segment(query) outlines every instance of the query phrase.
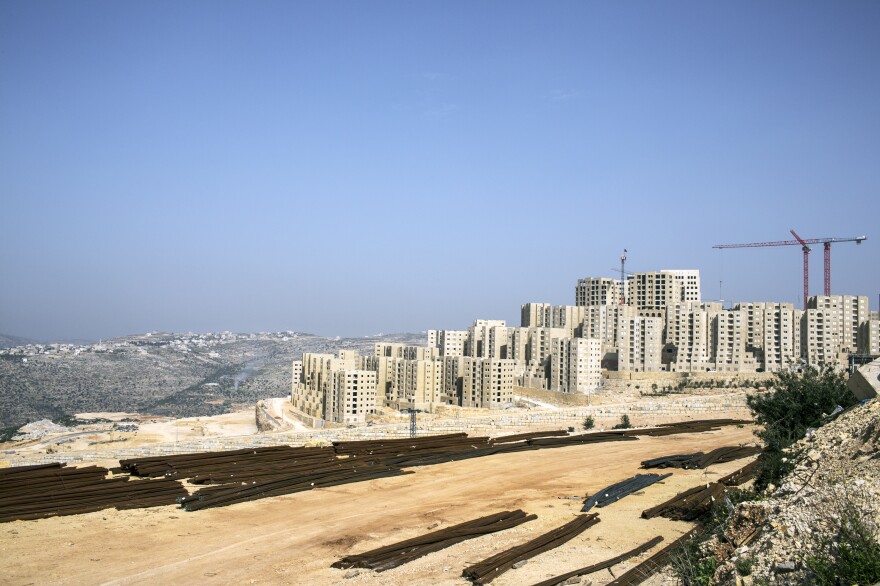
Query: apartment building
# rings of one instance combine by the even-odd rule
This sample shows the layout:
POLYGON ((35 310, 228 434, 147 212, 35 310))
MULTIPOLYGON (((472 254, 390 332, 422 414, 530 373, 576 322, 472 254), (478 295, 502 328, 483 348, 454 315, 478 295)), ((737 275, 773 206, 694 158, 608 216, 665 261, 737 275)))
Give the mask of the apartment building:
POLYGON ((473 324, 469 329, 465 352, 466 356, 485 358, 506 358, 508 329, 504 320, 475 320, 473 324))
POLYGON ((721 311, 715 318, 715 369, 719 372, 755 372, 758 367, 758 363, 753 353, 747 351, 746 343, 747 337, 747 314, 744 309, 721 311))
POLYGON ((413 408, 423 410, 430 410, 434 404, 444 403, 444 361, 439 359, 395 359, 394 364, 394 370, 395 374, 392 385, 392 393, 395 398, 393 406, 398 409, 413 408))
POLYGON ((362 359, 355 351, 343 350, 336 356, 329 354, 303 353, 301 377, 300 382, 292 392, 291 401, 294 407, 309 416, 339 423, 364 423, 366 414, 376 411, 376 371, 358 369, 362 359))
POLYGON ((665 340, 661 362, 671 371, 680 372, 705 371, 714 369, 715 330, 713 326, 715 318, 722 310, 722 304, 715 302, 702 303, 691 301, 673 303, 667 307, 665 321, 665 340))
POLYGON ((443 357, 449 356, 456 357, 464 356, 465 347, 469 334, 468 330, 428 330, 428 347, 437 348, 439 355, 443 357))
POLYGON ((664 317, 665 307, 678 302, 701 302, 699 270, 662 270, 660 271, 635 273, 627 277, 627 289, 626 304, 636 308, 641 315, 649 317, 664 317))
POLYGON ((552 340, 550 379, 550 389, 556 391, 587 394, 601 387, 602 376, 601 371, 601 343, 598 339, 575 338, 560 338, 552 340))
POLYGON ((327 397, 327 410, 331 417, 325 417, 326 420, 341 423, 358 425, 366 423, 366 415, 375 412, 376 406, 376 372, 368 370, 334 370, 333 374, 331 391, 327 397))
POLYGON ((622 304, 623 290, 625 286, 621 281, 614 279, 602 277, 598 278, 584 278, 577 281, 575 296, 576 306, 586 306, 617 305, 622 304))
POLYGON ((769 302, 750 302, 736 304, 734 309, 745 311, 746 349, 755 357, 759 369, 769 372, 776 372, 798 362, 800 358, 800 323, 802 311, 794 308, 793 304, 769 302))
POLYGON ((861 324, 869 319, 867 296, 814 296, 808 298, 807 308, 803 314, 801 325, 801 356, 811 365, 835 365, 846 366, 846 354, 858 352, 859 334, 861 324))
POLYGON ((656 372, 661 370, 661 356, 663 337, 663 321, 660 317, 626 316, 619 320, 617 337, 618 347, 618 370, 634 372, 656 372))
POLYGON ((291 395, 293 394, 296 388, 300 384, 302 377, 302 371, 303 365, 302 360, 293 360, 292 363, 292 372, 291 395))
POLYGON ((586 310, 585 306, 557 306, 541 303, 528 303, 521 306, 521 327, 530 327, 564 328, 569 331, 569 337, 580 337, 583 320, 586 310))
POLYGON ((859 353, 874 356, 880 355, 880 317, 875 316, 860 324, 859 353))
POLYGON ((491 409, 501 409, 513 402, 514 370, 514 361, 509 359, 465 357, 463 361, 462 394, 462 407, 469 407, 491 409))

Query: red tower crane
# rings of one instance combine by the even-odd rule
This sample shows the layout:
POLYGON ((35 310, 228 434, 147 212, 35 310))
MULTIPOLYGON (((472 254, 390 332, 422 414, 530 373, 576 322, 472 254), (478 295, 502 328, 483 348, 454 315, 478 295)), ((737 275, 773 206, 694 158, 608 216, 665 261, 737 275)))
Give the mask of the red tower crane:
POLYGON ((845 238, 801 238, 793 229, 789 231, 797 240, 736 244, 724 244, 714 245, 713 248, 721 249, 730 248, 783 246, 798 245, 802 247, 803 255, 803 288, 804 310, 807 306, 809 265, 808 261, 811 248, 807 245, 822 243, 824 247, 824 294, 827 296, 831 294, 831 244, 839 242, 855 242, 859 244, 868 238, 864 236, 845 238))

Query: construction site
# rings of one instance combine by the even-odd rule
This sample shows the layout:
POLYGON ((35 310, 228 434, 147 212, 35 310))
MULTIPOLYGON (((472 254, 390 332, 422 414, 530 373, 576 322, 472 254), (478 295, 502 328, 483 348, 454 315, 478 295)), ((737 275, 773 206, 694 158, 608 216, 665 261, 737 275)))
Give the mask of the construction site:
MULTIPOLYGON (((663 564, 664 549, 693 528, 683 511, 699 510, 707 501, 686 501, 680 510, 641 517, 695 487, 717 487, 748 480, 749 466, 757 451, 742 393, 719 393, 700 396, 628 401, 576 407, 538 406, 485 415, 425 418, 411 434, 408 420, 364 428, 219 435, 220 423, 192 420, 182 424, 201 433, 169 442, 174 433, 165 422, 162 436, 150 436, 147 422, 129 439, 110 440, 96 432, 56 443, 35 442, 5 452, 0 478, 0 541, 4 558, 18 560, 0 570, 4 584, 130 584, 163 582, 328 584, 581 583, 639 584, 663 564), (613 429, 625 414, 633 427, 613 429), (583 429, 588 416, 596 427, 583 429)), ((240 433, 249 413, 224 422, 240 433)), ((706 499, 724 489, 711 488, 706 499)))

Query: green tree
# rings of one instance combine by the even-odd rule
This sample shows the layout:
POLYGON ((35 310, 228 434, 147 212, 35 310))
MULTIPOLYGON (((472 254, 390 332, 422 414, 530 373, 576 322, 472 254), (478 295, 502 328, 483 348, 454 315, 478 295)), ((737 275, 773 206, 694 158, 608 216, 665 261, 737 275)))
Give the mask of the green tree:
POLYGON ((771 483, 775 483, 792 468, 793 464, 783 451, 803 437, 809 427, 819 427, 823 418, 829 414, 839 405, 844 408, 854 405, 858 401, 847 387, 842 373, 831 368, 818 369, 808 366, 802 374, 783 371, 776 374, 768 392, 748 396, 747 401, 756 421, 762 428, 754 433, 765 443, 765 451, 759 458, 759 470, 755 487, 762 491, 771 483))

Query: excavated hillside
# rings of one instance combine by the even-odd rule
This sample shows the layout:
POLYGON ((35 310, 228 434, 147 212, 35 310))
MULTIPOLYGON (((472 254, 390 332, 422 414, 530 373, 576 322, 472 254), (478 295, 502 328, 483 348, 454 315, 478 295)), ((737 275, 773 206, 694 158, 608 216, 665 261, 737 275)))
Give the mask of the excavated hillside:
POLYGON ((708 545, 722 562, 715 574, 716 584, 813 584, 822 582, 814 572, 818 561, 840 552, 856 529, 875 544, 880 537, 880 400, 874 399, 849 409, 831 422, 811 432, 788 451, 797 464, 794 469, 766 500, 740 503, 731 514, 721 540, 716 538, 708 545), (842 527, 850 536, 841 536, 842 527))

